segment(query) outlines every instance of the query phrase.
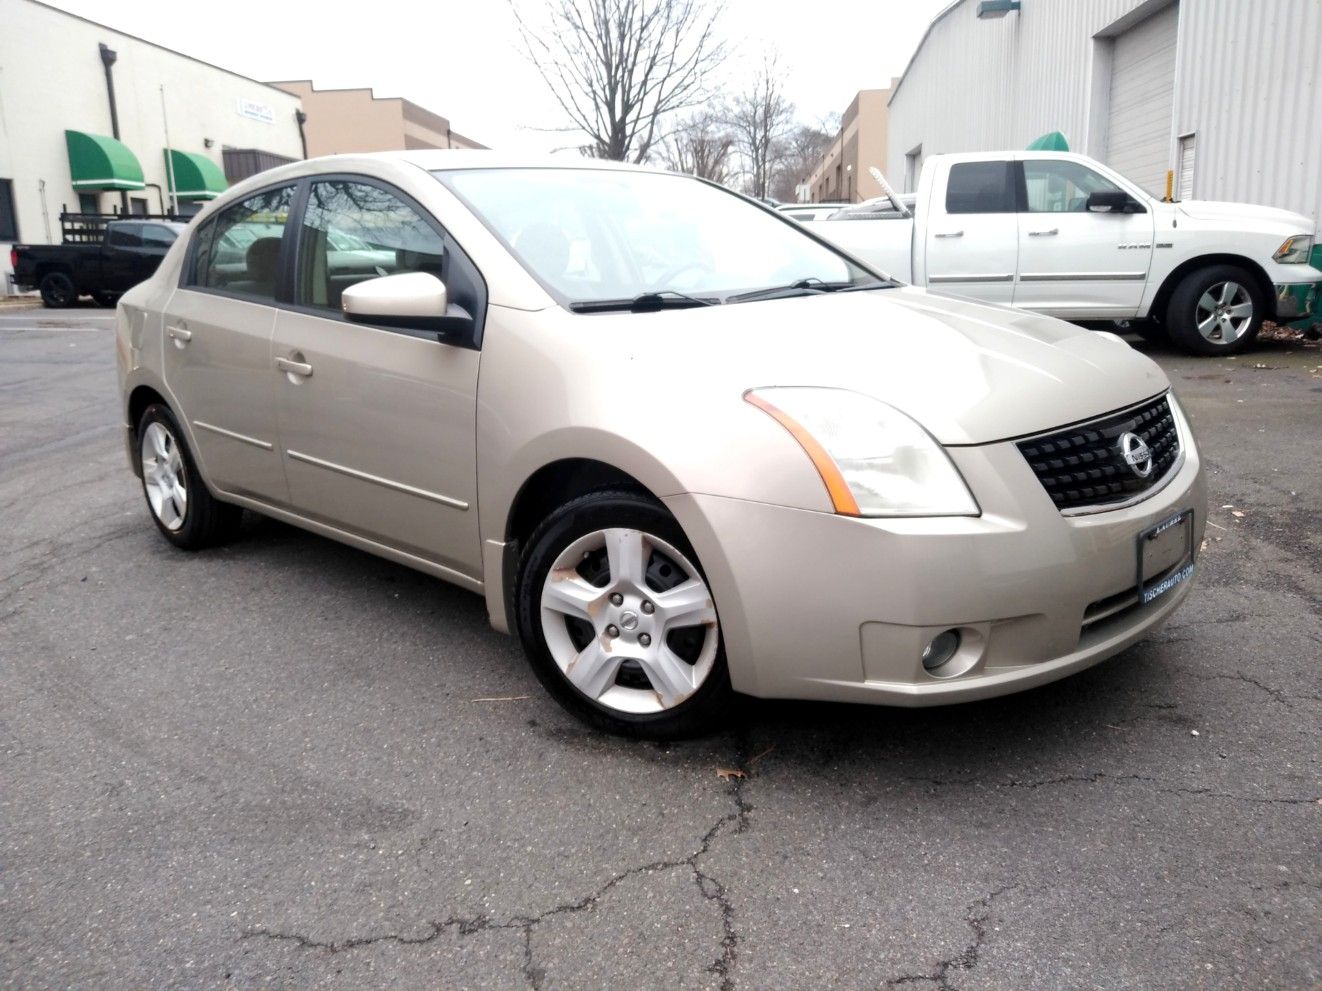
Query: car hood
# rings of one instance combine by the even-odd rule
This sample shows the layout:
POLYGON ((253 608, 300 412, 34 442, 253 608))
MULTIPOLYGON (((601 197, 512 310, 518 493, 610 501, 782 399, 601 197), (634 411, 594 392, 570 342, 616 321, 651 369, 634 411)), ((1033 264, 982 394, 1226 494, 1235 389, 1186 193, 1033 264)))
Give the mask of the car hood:
POLYGON ((1288 210, 1257 205, 1233 202, 1190 200, 1175 204, 1180 212, 1195 219, 1213 221, 1230 221, 1262 224, 1266 223, 1284 225, 1294 233, 1312 233, 1316 225, 1311 218, 1288 210))
POLYGON ((914 418, 945 445, 981 444, 1048 430, 1134 404, 1168 389, 1168 379, 1156 364, 1114 336, 1083 330, 1053 318, 933 295, 919 289, 905 288, 781 299, 643 314, 615 314, 571 317, 576 321, 594 320, 597 361, 607 350, 616 350, 625 367, 654 369, 648 378, 725 396, 767 386, 819 386, 851 389, 883 400, 914 418))

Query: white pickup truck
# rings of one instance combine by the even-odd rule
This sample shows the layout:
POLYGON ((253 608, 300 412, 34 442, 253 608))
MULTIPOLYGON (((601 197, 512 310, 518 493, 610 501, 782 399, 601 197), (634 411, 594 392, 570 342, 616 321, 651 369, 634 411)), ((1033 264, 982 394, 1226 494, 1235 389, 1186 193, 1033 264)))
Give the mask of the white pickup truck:
POLYGON ((1157 329, 1192 354, 1232 354, 1250 345, 1264 318, 1289 320, 1307 316, 1312 297, 1302 303, 1288 287, 1322 281, 1322 273, 1308 264, 1316 229, 1313 219, 1284 210, 1236 203, 1158 201, 1119 174, 1084 156, 1062 153, 998 152, 933 156, 925 162, 915 198, 890 194, 808 224, 807 228, 895 278, 942 293, 1023 308, 1074 321, 1137 320, 1145 330, 1157 329))

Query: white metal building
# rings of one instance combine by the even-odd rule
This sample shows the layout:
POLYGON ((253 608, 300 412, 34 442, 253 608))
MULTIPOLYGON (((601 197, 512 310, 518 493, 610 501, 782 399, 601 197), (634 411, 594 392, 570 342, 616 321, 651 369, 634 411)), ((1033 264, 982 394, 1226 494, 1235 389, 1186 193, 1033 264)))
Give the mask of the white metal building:
POLYGON ((297 114, 302 111, 298 96, 31 0, 0 0, 0 296, 7 292, 11 242, 54 243, 61 239, 60 211, 162 213, 177 199, 180 211, 186 213, 233 181, 273 164, 304 157, 297 114), (102 45, 110 51, 119 138, 115 139, 102 45))
POLYGON ((979 7, 1014 7, 975 0, 955 0, 931 24, 890 99, 888 177, 912 191, 923 158, 935 153, 1022 149, 1048 132, 1061 131, 1071 149, 1102 160, 1158 196, 1165 194, 1167 170, 1174 170, 1174 198, 1235 200, 1293 209, 1322 221, 1322 0, 1025 0, 1001 16, 979 16, 979 7))

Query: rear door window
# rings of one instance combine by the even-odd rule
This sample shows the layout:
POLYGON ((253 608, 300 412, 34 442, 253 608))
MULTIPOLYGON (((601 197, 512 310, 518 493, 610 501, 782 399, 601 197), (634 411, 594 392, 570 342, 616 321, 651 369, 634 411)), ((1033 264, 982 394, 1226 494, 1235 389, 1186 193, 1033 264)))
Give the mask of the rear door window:
POLYGON ((1007 161, 957 163, 952 165, 948 177, 945 207, 947 214, 988 214, 1016 212, 1011 163, 1007 161))
POLYGON ((109 226, 106 237, 106 244, 113 247, 130 248, 137 248, 142 246, 143 240, 141 235, 142 225, 133 223, 120 223, 109 226))
POLYGON ((197 288, 215 289, 264 300, 274 300, 278 275, 278 265, 282 240, 296 188, 290 185, 263 191, 226 209, 210 220, 195 234, 193 266, 186 285, 197 288))

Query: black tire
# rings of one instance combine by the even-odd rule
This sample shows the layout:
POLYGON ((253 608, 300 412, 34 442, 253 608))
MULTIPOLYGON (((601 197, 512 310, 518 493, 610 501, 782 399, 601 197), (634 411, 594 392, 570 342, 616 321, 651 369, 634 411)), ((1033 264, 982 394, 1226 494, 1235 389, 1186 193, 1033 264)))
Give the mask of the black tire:
POLYGON ((705 582, 696 554, 676 520, 657 501, 635 491, 608 488, 573 499, 551 514, 534 532, 521 559, 516 590, 516 618, 519 634, 533 671, 550 694, 569 712, 593 727, 618 735, 650 739, 678 739, 704 734, 727 722, 733 699, 723 642, 718 642, 714 664, 705 679, 691 695, 669 709, 647 714, 628 713, 603 705, 577 689, 560 670, 548 646, 541 619, 541 590, 557 557, 576 540, 597 530, 616 527, 640 530, 669 544, 688 559, 705 582))
POLYGON ((177 446, 182 466, 181 476, 187 496, 181 524, 172 529, 164 523, 153 507, 148 489, 147 472, 143 472, 142 485, 149 512, 158 529, 166 539, 179 548, 194 551, 226 542, 237 532, 242 516, 242 508, 215 499, 202 480, 183 434, 170 410, 162 404, 153 404, 144 411, 137 428, 136 446, 139 463, 143 460, 148 428, 153 424, 160 423, 177 446))
MULTIPOLYGON (((1214 265, 1189 273, 1177 286, 1168 303, 1165 323, 1173 342, 1188 353, 1212 356, 1237 354, 1250 347, 1257 336, 1268 310, 1268 299, 1251 273, 1235 265, 1214 265), (1253 305, 1248 325, 1237 337, 1228 341, 1203 335, 1198 328, 1200 300, 1212 289, 1230 283, 1241 287, 1253 305)), ((1223 335, 1219 329, 1213 328, 1213 335, 1223 335)))
POLYGON ((71 277, 66 272, 48 272, 41 280, 39 286, 40 295, 45 306, 51 308, 65 308, 73 305, 77 302, 78 294, 76 287, 71 277))
POLYGON ((112 308, 116 306, 119 298, 119 294, 110 292, 92 292, 92 298, 97 305, 104 308, 112 308))

